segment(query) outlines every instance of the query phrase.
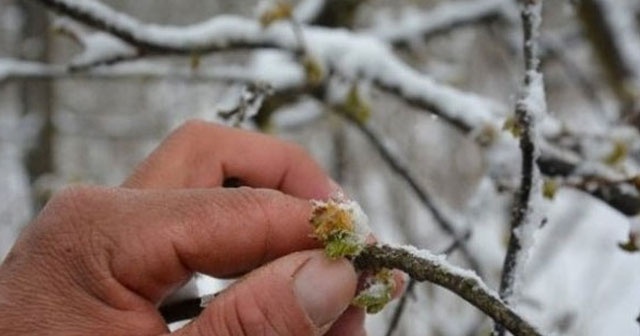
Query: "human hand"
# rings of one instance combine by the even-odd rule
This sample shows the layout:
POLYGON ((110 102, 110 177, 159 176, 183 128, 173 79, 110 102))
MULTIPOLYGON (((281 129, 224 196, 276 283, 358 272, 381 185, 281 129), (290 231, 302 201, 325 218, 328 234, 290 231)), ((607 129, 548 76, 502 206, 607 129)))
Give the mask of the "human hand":
POLYGON ((308 220, 311 210, 308 199, 325 199, 337 188, 304 151, 293 145, 266 136, 195 121, 185 124, 164 141, 120 188, 74 187, 55 195, 39 216, 25 230, 0 268, 0 335, 161 335, 169 332, 157 308, 161 301, 187 281, 195 271, 222 278, 246 274, 242 279, 214 299, 195 321, 174 334, 183 335, 364 335, 364 312, 349 305, 357 287, 357 275, 347 260, 328 261, 312 238, 308 220), (226 178, 236 178, 249 188, 226 189, 221 187, 226 178))

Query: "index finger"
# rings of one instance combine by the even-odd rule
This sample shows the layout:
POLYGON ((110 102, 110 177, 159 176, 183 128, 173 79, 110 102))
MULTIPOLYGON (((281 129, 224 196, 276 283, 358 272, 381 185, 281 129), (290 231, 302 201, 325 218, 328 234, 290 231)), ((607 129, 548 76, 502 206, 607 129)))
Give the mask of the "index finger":
POLYGON ((327 198, 336 188, 323 170, 306 152, 296 145, 266 135, 226 127, 203 121, 190 121, 177 129, 136 169, 135 173, 124 182, 123 187, 142 189, 172 188, 196 188, 219 187, 229 178, 239 179, 242 184, 250 187, 276 189, 293 196, 308 199, 318 199, 327 198))

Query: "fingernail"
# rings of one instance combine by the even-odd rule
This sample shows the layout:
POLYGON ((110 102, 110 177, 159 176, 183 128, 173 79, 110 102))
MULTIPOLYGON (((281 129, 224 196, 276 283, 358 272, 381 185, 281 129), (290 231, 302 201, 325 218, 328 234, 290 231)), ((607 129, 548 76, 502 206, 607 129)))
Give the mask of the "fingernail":
POLYGON ((320 255, 311 259, 296 273, 294 281, 294 291, 299 301, 309 317, 318 328, 322 328, 336 320, 348 307, 353 297, 357 283, 357 276, 353 267, 348 261, 343 259, 334 261, 331 261, 322 255, 320 255))

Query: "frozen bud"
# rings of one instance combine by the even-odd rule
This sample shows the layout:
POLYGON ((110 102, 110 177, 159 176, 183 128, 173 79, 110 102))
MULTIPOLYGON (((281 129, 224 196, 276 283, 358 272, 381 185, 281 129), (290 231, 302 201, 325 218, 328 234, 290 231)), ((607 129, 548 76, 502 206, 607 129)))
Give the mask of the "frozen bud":
POLYGON ((327 256, 333 259, 344 257, 352 257, 357 255, 361 252, 365 245, 367 236, 370 232, 368 225, 368 219, 357 202, 345 199, 344 197, 338 197, 325 201, 312 201, 313 209, 312 216, 310 222, 314 228, 314 237, 321 241, 324 245, 327 256))

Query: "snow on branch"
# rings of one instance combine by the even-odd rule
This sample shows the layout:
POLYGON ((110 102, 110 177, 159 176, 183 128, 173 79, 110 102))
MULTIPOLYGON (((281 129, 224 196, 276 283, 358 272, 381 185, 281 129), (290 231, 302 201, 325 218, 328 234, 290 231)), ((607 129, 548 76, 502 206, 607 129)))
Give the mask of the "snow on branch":
POLYGON ((71 60, 70 65, 70 69, 76 69, 89 68, 100 65, 107 64, 113 64, 124 61, 134 59, 138 57, 138 53, 135 48, 110 34, 103 32, 88 33, 77 23, 66 18, 60 18, 53 23, 54 30, 69 37, 82 47, 82 52, 71 60))
MULTIPOLYGON (((411 278, 409 282, 401 296, 397 305, 394 311, 386 333, 384 334, 387 336, 392 336, 398 327, 403 314, 408 303, 408 298, 413 295, 415 295, 413 292, 417 283, 415 279, 411 278)), ((440 255, 448 255, 453 252, 457 250, 461 246, 458 241, 454 241, 451 245, 441 252, 440 255)), ((470 239, 470 235, 466 235, 465 240, 470 239)))
MULTIPOLYGON (((515 311, 502 301, 495 292, 488 287, 477 274, 472 271, 459 268, 449 263, 444 255, 435 255, 425 250, 418 250, 412 247, 394 247, 386 245, 367 245, 353 260, 355 267, 360 270, 398 269, 408 274, 411 278, 421 282, 427 281, 448 289, 483 312, 490 317, 497 323, 504 325, 514 336, 542 336, 540 332, 515 311)), ((206 306, 211 297, 203 297, 174 303, 159 307, 166 322, 170 323, 196 317, 206 306)))
POLYGON ((511 332, 514 336, 524 336, 543 335, 499 298, 497 294, 486 285, 479 276, 472 271, 462 269, 455 266, 446 261, 446 257, 435 255, 425 250, 418 250, 411 246, 401 247, 394 247, 386 245, 372 245, 366 247, 354 260, 354 265, 359 269, 379 269, 384 268, 401 270, 417 281, 427 281, 443 287, 451 291, 476 307, 511 332))
POLYGON ((479 1, 445 2, 431 9, 424 11, 413 11, 406 13, 399 19, 392 22, 386 22, 370 29, 368 32, 378 37, 387 42, 397 46, 410 44, 414 41, 425 40, 437 35, 450 31, 457 28, 497 19, 512 5, 513 0, 477 0, 479 1))
MULTIPOLYGON (((387 45, 376 38, 347 31, 315 27, 303 27, 303 32, 309 50, 319 63, 345 77, 352 79, 368 79, 386 91, 399 95, 404 99, 468 131, 491 123, 504 112, 504 108, 496 102, 437 83, 427 76, 414 70, 396 57, 387 45)), ((63 0, 34 0, 90 26, 107 32, 138 48, 141 54, 184 54, 189 55, 210 53, 218 51, 268 47, 282 49, 297 53, 302 51, 294 32, 288 24, 277 23, 265 28, 254 20, 232 16, 222 16, 191 26, 181 27, 146 24, 95 1, 63 0)))
MULTIPOLYGON (((540 207, 542 202, 540 172, 536 164, 536 160, 539 154, 540 136, 538 126, 546 114, 546 103, 543 78, 539 70, 538 41, 542 7, 542 0, 525 0, 522 9, 522 24, 524 35, 525 76, 523 93, 516 105, 515 118, 516 127, 520 137, 520 145, 522 160, 520 187, 516 194, 515 204, 512 213, 510 226, 511 232, 504 263, 500 286, 500 296, 505 302, 510 303, 513 297, 528 256, 529 250, 533 243, 533 236, 536 230, 541 224, 542 220, 540 207)), ((504 335, 506 326, 496 323, 494 335, 504 335)))
POLYGON ((37 62, 6 58, 0 58, 0 82, 11 80, 69 79, 78 78, 96 80, 106 79, 115 80, 137 79, 142 78, 164 80, 187 80, 195 82, 200 81, 234 83, 247 83, 256 81, 260 77, 253 73, 244 68, 231 66, 201 69, 195 70, 188 68, 180 68, 156 62, 139 61, 108 66, 93 66, 82 71, 78 71, 72 67, 64 65, 54 65, 37 62))
MULTIPOLYGON (((383 90, 424 111, 435 114, 466 134, 477 135, 488 129, 490 134, 500 131, 507 108, 498 102, 441 84, 412 68, 398 58, 387 44, 375 37, 349 31, 315 27, 300 27, 310 55, 314 62, 322 66, 325 74, 332 73, 350 80, 363 80, 373 83, 383 90)), ((135 48, 139 57, 160 56, 175 54, 190 56, 223 51, 247 48, 253 49, 266 47, 279 49, 299 56, 303 51, 295 32, 287 22, 275 23, 266 28, 255 20, 233 16, 219 16, 198 24, 183 27, 148 24, 112 9, 94 0, 32 0, 77 20, 82 23, 112 35, 135 48)), ((538 163, 542 171, 548 172, 576 166, 574 161, 544 150, 538 163)), ((285 80, 288 86, 309 87, 296 71, 295 80, 285 80)), ((18 71, 23 75, 45 74, 47 78, 55 74, 64 74, 57 69, 52 73, 44 71, 18 71)), ((216 77, 205 70, 199 70, 194 77, 216 77)), ((0 65, 0 75, 15 72, 0 65)), ((499 4, 499 0, 483 0, 487 7, 492 2, 499 4)), ((100 70, 92 73, 104 77, 109 77, 100 70)), ((614 207, 620 202, 611 202, 614 207)), ((483 143, 479 135, 476 140, 483 143)), ((274 87, 281 86, 271 82, 274 87)))

